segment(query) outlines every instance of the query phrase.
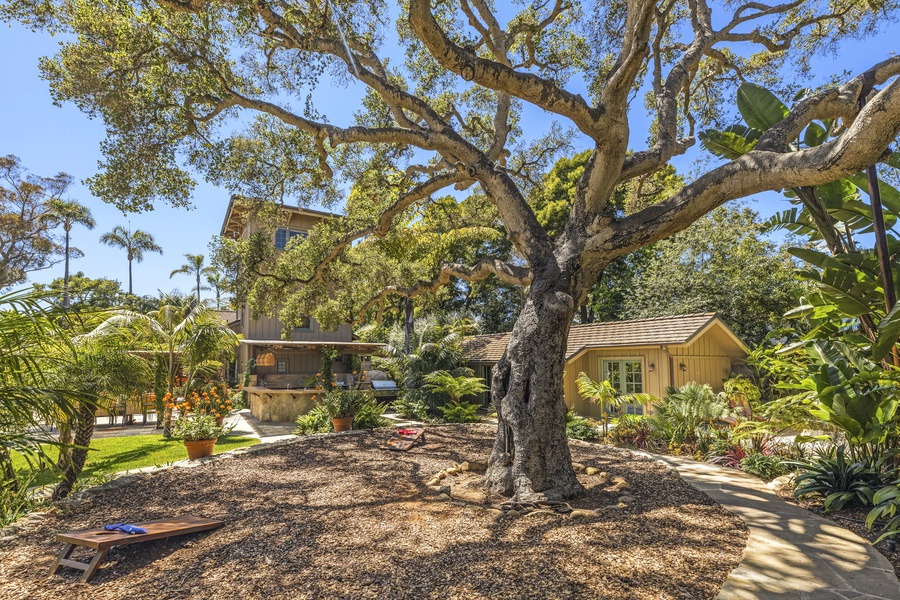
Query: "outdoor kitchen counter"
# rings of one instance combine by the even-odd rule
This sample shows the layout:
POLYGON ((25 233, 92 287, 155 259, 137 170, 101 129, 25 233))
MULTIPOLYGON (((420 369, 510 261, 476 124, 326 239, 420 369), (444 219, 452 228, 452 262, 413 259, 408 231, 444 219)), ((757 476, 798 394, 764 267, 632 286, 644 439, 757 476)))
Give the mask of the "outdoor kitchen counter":
POLYGON ((248 393, 248 401, 252 415, 261 421, 273 421, 277 422, 296 421, 297 417, 307 413, 314 405, 313 396, 321 396, 323 390, 307 389, 281 389, 262 386, 248 386, 243 389, 248 393))

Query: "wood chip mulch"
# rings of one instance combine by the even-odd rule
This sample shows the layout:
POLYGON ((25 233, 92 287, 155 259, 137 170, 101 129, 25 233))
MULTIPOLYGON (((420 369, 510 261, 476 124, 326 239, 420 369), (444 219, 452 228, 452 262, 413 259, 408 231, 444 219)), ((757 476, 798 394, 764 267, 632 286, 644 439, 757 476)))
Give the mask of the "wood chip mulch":
MULTIPOLYGON (((487 458, 496 429, 479 425, 429 427, 426 444, 404 454, 378 449, 386 437, 384 430, 359 435, 315 437, 192 468, 174 469, 145 475, 116 490, 105 490, 74 506, 55 509, 44 518, 26 522, 14 539, 0 545, 0 598, 153 598, 354 598, 554 599, 558 598, 653 599, 713 599, 730 571, 738 564, 748 535, 744 524, 658 462, 612 448, 572 442, 573 460, 628 481, 626 491, 594 476, 578 475, 589 491, 571 504, 578 510, 615 504, 623 493, 636 497, 633 503, 578 519, 539 511, 516 518, 483 505, 442 500, 424 483, 440 471, 462 461, 487 458), (185 514, 227 520, 227 525, 215 531, 115 548, 90 584, 81 584, 73 570, 48 578, 49 565, 62 546, 53 539, 56 532, 85 529, 117 522, 135 522, 185 514)), ((441 482, 452 486, 455 475, 441 482)))

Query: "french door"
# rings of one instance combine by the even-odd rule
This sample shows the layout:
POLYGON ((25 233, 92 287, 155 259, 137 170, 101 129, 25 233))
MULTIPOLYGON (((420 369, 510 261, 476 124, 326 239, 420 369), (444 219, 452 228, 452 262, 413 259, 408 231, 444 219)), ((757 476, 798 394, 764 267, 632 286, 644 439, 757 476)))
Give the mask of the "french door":
MULTIPOLYGON (((643 393, 644 387, 642 361, 633 359, 611 359, 602 361, 602 372, 605 379, 622 394, 630 394, 643 393)), ((642 404, 633 404, 629 403, 621 406, 622 413, 644 415, 644 408, 642 404)))

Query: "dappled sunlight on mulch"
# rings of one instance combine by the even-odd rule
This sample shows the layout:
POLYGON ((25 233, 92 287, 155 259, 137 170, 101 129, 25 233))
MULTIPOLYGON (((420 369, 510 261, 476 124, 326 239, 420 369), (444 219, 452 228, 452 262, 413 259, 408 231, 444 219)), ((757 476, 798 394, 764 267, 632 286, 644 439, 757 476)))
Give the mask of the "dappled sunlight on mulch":
POLYGON ((515 519, 475 505, 440 501, 425 482, 442 469, 468 459, 486 459, 495 431, 489 426, 444 426, 428 428, 428 444, 400 454, 379 449, 385 431, 348 436, 317 437, 190 469, 176 469, 153 474, 24 527, 15 541, 0 546, 0 597, 7 598, 316 598, 712 598, 739 560, 747 536, 743 524, 659 463, 604 446, 572 443, 573 459, 629 481, 627 492, 612 491, 593 476, 579 476, 590 491, 571 504, 578 509, 614 504, 624 492, 636 497, 636 503, 585 519, 571 519, 552 514, 531 514, 515 519), (94 527, 113 522, 135 522, 179 514, 193 514, 228 521, 217 531, 115 548, 90 584, 80 584, 72 571, 47 579, 47 571, 60 545, 53 540, 54 532, 94 527))

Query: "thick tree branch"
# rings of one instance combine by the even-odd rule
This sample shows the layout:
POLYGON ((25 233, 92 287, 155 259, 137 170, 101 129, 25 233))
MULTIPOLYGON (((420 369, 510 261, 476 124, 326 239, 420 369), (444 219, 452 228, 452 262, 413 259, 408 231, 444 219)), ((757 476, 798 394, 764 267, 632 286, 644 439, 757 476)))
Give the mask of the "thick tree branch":
POLYGON ((393 225, 394 219, 417 202, 427 198, 445 188, 454 184, 467 182, 466 178, 456 171, 436 176, 425 182, 416 186, 401 196, 380 214, 378 220, 374 225, 349 232, 333 245, 326 256, 316 267, 312 276, 308 278, 299 280, 295 283, 306 284, 321 281, 327 266, 333 262, 355 241, 368 236, 382 237, 388 233, 393 225))
POLYGON ((548 111, 569 118, 584 133, 593 139, 599 136, 598 121, 604 111, 590 107, 581 96, 562 89, 550 81, 528 73, 520 73, 501 63, 480 58, 473 51, 459 47, 451 41, 440 27, 431 12, 431 0, 410 0, 409 24, 437 61, 443 66, 468 81, 472 81, 484 87, 509 94, 522 99, 548 111))
MULTIPOLYGON (((704 214, 728 201, 764 191, 824 184, 856 173, 879 160, 900 132, 900 79, 895 79, 872 98, 842 135, 823 145, 794 152, 780 153, 762 150, 755 150, 704 175, 684 188, 671 199, 649 207, 602 230, 597 230, 586 249, 586 253, 613 258, 682 230, 704 214)), ((882 63, 874 69, 885 74, 882 63)))
POLYGON ((509 284, 523 286, 530 285, 532 278, 532 272, 529 268, 510 264, 493 257, 486 257, 471 267, 457 263, 447 263, 441 266, 439 273, 431 280, 421 281, 411 287, 388 286, 364 304, 359 313, 361 321, 370 308, 377 305, 383 309, 384 304, 389 296, 396 295, 411 298, 425 293, 432 292, 449 283, 452 278, 460 279, 471 282, 480 281, 485 279, 492 275, 509 284))

